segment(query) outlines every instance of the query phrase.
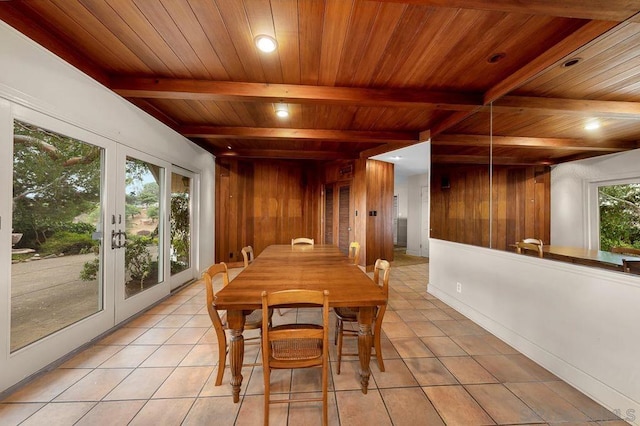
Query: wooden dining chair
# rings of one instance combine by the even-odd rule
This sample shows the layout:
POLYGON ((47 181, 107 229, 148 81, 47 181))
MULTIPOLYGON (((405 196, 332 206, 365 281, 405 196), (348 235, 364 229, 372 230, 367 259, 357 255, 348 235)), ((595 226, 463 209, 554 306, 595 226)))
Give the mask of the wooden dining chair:
POLYGON ((631 255, 640 256, 640 249, 636 248, 629 247, 625 247, 617 246, 618 247, 613 247, 609 250, 613 253, 624 254, 631 255))
POLYGON ((264 425, 269 425, 269 404, 299 402, 322 401, 322 419, 325 426, 328 422, 328 393, 328 338, 329 292, 312 290, 283 290, 269 293, 262 291, 262 300, 263 323, 262 332, 262 354, 264 378, 264 425), (283 369, 306 368, 311 367, 322 367, 322 398, 270 399, 270 377, 272 369, 283 369), (284 305, 301 304, 312 306, 322 306, 322 325, 312 324, 285 324, 272 327, 268 326, 267 310, 284 305))
POLYGON ((527 251, 531 251, 536 252, 541 259, 543 256, 543 241, 535 238, 528 238, 523 240, 516 243, 516 252, 523 255, 527 251))
POLYGON ((354 265, 359 265, 360 253, 360 245, 359 243, 354 241, 350 243, 348 256, 351 260, 354 265))
POLYGON ((246 246, 241 249, 241 253, 243 257, 244 265, 245 268, 249 266, 249 264, 253 262, 254 258, 254 252, 252 246, 246 246))
MULTIPOLYGON (((217 338, 219 358, 218 363, 218 371, 216 379, 215 386, 221 386, 226 365, 226 358, 228 351, 228 347, 225 330, 227 330, 226 317, 221 317, 214 304, 214 292, 213 281, 216 276, 221 276, 222 280, 222 289, 229 284, 229 279, 227 266, 224 262, 210 266, 202 275, 205 284, 207 309, 217 338)), ((255 329, 262 330, 262 322, 263 318, 261 310, 256 310, 246 317, 244 329, 249 330, 255 329)), ((245 343, 248 341, 259 340, 261 336, 244 338, 245 343)), ((272 311, 267 313, 268 323, 270 320, 272 311)), ((245 364, 248 366, 255 366, 261 364, 245 364)), ((259 342, 254 343, 259 345, 259 342)))
POLYGON ((310 238, 298 237, 300 238, 293 238, 291 241, 291 245, 302 244, 314 245, 314 239, 310 238))
MULTIPOLYGON (((337 344, 337 374, 340 374, 342 356, 357 356, 359 353, 342 353, 344 335, 357 336, 359 331, 354 330, 344 329, 344 322, 356 323, 357 319, 358 308, 349 308, 335 307, 334 312, 337 318, 334 340, 337 344)), ((386 311, 386 305, 377 306, 374 318, 373 331, 373 346, 378 365, 381 372, 385 371, 381 347, 381 330, 383 318, 386 311)), ((387 260, 378 259, 375 264, 373 281, 382 288, 388 299, 388 288, 390 273, 390 264, 387 260), (382 272, 382 283, 379 279, 382 272)))
POLYGON ((623 271, 627 273, 638 274, 640 274, 640 260, 635 260, 623 259, 623 271))

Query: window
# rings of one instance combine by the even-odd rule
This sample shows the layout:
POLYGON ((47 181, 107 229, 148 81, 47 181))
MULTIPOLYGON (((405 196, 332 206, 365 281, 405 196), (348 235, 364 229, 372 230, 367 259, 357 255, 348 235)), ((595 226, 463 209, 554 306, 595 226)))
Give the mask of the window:
POLYGON ((633 247, 640 248, 640 182, 633 183, 621 183, 603 186, 598 186, 599 226, 599 245, 601 250, 609 251, 613 246, 633 247))

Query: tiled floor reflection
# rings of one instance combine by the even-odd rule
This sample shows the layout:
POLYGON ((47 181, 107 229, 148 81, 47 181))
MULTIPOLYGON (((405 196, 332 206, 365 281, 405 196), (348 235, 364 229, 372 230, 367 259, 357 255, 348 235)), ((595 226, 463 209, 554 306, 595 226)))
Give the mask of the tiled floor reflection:
MULTIPOLYGON (((373 358, 369 392, 365 396, 359 389, 357 357, 344 358, 341 375, 336 375, 336 363, 331 363, 329 406, 329 423, 333 425, 461 425, 516 424, 627 425, 614 415, 426 292, 428 264, 392 268, 389 306, 383 327, 383 349, 386 371, 382 374, 373 358)), ((5 425, 205 425, 253 425, 262 423, 263 384, 262 367, 245 367, 240 404, 233 404, 227 369, 223 386, 214 387, 217 370, 217 347, 204 304, 205 298, 203 286, 197 283, 184 289, 48 373, 23 386, 0 403, 0 424, 5 425)), ((300 398, 317 394, 320 389, 319 370, 280 371, 272 375, 273 394, 289 392, 300 398)), ((272 425, 312 425, 321 423, 321 408, 318 403, 274 404, 270 416, 272 425)), ((314 319, 316 312, 289 309, 274 315, 274 322, 314 319)), ((244 363, 259 361, 259 347, 247 345, 244 363)), ((355 351, 355 339, 347 339, 346 352, 355 351)), ((241 270, 230 270, 233 277, 241 270)), ((336 359, 333 343, 331 358, 336 359)))

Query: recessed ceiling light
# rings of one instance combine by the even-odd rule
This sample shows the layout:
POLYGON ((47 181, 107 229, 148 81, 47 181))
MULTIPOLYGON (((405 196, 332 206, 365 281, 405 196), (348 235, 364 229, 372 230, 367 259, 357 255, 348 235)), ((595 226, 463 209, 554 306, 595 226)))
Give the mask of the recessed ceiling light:
POLYGON ((563 61, 562 67, 565 68, 571 67, 578 64, 583 59, 579 58, 571 58, 564 62, 563 61))
POLYGON ((500 61, 506 57, 506 53, 502 52, 491 55, 487 60, 488 62, 494 64, 492 63, 496 63, 500 61))
POLYGON ((231 150, 233 148, 229 145, 228 144, 227 149, 231 150))
POLYGON ((599 121, 595 120, 594 120, 587 123, 586 122, 585 129, 588 130, 595 130, 599 128, 601 126, 599 121))
POLYGON ((258 35, 255 39, 255 43, 258 49, 262 51, 267 53, 272 52, 277 48, 277 44, 276 40, 272 37, 267 35, 258 35))
POLYGON ((288 105, 283 103, 279 103, 274 105, 274 107, 276 115, 281 118, 285 118, 289 116, 288 105))
POLYGON ((389 158, 392 160, 399 160, 403 157, 399 156, 393 156, 389 158))

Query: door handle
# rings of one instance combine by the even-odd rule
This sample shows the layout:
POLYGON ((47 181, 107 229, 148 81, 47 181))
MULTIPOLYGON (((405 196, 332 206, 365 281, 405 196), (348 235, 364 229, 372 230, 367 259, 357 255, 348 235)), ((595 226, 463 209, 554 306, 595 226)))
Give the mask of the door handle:
POLYGON ((118 234, 119 235, 118 240, 118 247, 121 248, 126 247, 127 237, 125 232, 121 231, 119 231, 118 234))
POLYGON ((111 248, 114 249, 119 248, 119 244, 116 241, 116 235, 117 237, 119 235, 119 231, 117 234, 115 230, 112 230, 111 233, 111 248))
POLYGON ((122 248, 126 246, 127 237, 125 232, 118 230, 119 231, 112 230, 111 235, 111 248, 113 249, 122 248))

